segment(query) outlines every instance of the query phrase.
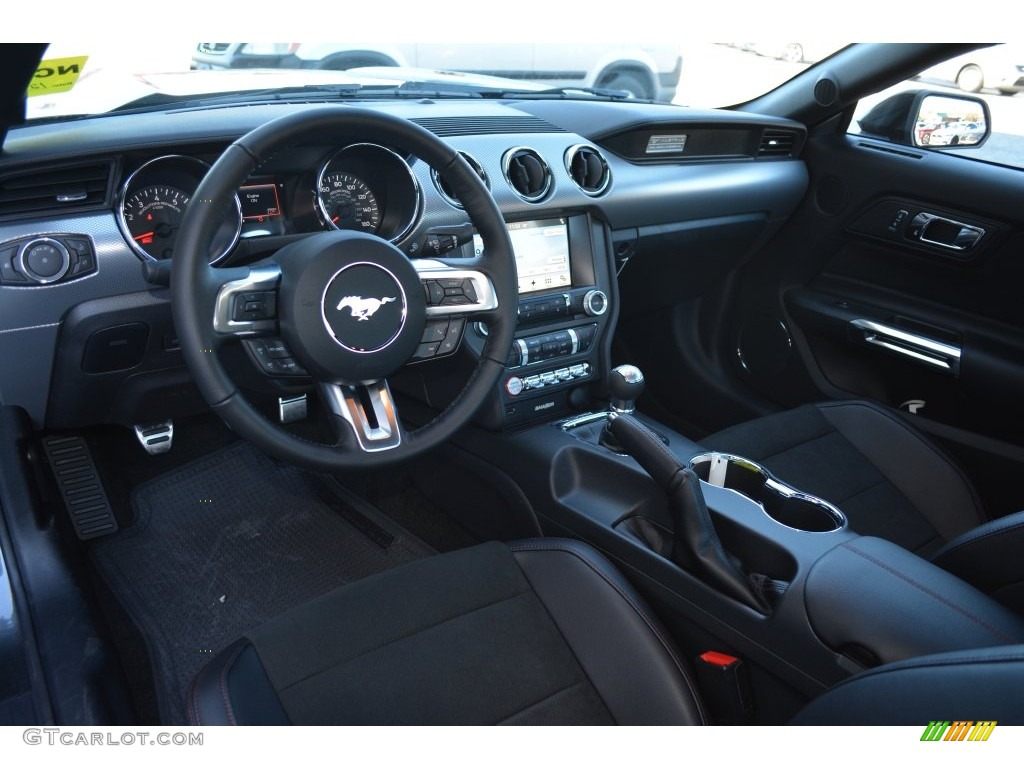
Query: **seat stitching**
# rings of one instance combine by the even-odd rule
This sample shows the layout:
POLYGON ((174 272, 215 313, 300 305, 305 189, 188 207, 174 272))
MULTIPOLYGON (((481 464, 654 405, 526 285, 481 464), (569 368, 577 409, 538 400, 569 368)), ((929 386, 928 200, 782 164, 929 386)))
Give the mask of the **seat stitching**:
MULTIPOLYGON (((189 686, 187 708, 188 713, 196 725, 203 725, 202 710, 200 703, 199 685, 201 680, 211 674, 211 668, 215 662, 211 662, 202 668, 200 672, 189 686)), ((226 687, 226 679, 227 673, 245 647, 245 643, 240 643, 238 647, 223 665, 218 675, 218 686, 224 708, 231 725, 237 725, 237 723, 226 687)))
POLYGON ((197 683, 206 671, 205 666, 189 685, 187 712, 191 723, 199 726, 203 725, 201 714, 198 705, 198 698, 197 683))
POLYGON ((843 547, 867 560, 933 598, 987 630, 994 635, 1009 642, 1014 642, 1018 639, 1007 634, 953 602, 947 599, 940 594, 921 584, 912 578, 852 544, 847 542, 843 547))
POLYGON ((231 725, 238 725, 227 688, 227 674, 247 644, 240 643, 235 651, 230 658, 222 667, 219 674, 219 687, 223 704, 225 708, 227 716, 231 725))
POLYGON ((281 688, 282 692, 331 670, 347 665, 356 660, 390 646, 448 623, 487 609, 519 598, 530 593, 530 589, 524 589, 518 593, 502 598, 443 619, 427 626, 419 627, 408 633, 388 640, 372 648, 367 649, 347 658, 334 661, 313 671, 308 674, 289 683, 281 688))
POLYGON ((659 641, 679 672, 690 692, 702 721, 706 723, 707 719, 701 700, 687 672, 671 646, 660 631, 657 622, 652 621, 645 610, 632 599, 615 581, 606 574, 601 566, 590 559, 572 540, 560 542, 535 542, 528 544, 522 543, 509 546, 514 551, 532 551, 559 550, 575 556, 582 561, 620 595, 642 620, 659 641))
POLYGON ((500 725, 504 724, 509 720, 539 706, 544 703, 571 690, 582 686, 585 681, 578 681, 553 692, 534 702, 527 705, 497 721, 494 725, 500 725))

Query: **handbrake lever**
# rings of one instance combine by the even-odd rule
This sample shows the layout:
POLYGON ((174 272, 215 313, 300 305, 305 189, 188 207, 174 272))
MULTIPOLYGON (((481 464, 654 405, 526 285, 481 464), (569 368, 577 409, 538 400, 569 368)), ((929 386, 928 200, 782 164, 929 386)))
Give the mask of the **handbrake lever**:
POLYGON ((653 432, 633 417, 625 414, 611 414, 608 427, 622 448, 637 461, 667 495, 675 533, 672 558, 680 566, 703 579, 718 590, 763 614, 771 614, 771 609, 764 597, 753 589, 748 578, 727 554, 715 529, 706 505, 697 475, 676 458, 653 432))

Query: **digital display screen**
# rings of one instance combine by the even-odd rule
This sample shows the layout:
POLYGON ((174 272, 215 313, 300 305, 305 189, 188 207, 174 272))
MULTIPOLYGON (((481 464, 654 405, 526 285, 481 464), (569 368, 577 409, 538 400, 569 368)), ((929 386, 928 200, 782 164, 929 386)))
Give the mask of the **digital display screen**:
POLYGON ((281 215, 277 188, 274 183, 240 187, 239 196, 243 220, 253 220, 261 222, 268 218, 276 217, 281 215))
MULTIPOLYGON (((511 223, 507 225, 516 260, 520 294, 571 287, 571 275, 567 224, 564 218, 511 223)), ((474 247, 477 254, 482 253, 482 239, 475 234, 474 247)))

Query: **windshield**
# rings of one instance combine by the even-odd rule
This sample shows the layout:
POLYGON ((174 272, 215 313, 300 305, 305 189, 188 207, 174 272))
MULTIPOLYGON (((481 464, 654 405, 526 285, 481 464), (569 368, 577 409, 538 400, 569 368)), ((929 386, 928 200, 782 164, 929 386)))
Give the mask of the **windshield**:
POLYGON ((59 43, 50 45, 30 90, 26 111, 29 120, 100 114, 126 109, 157 108, 178 102, 224 101, 307 96, 310 90, 343 99, 420 97, 502 97, 508 94, 541 98, 641 99, 697 107, 723 107, 745 102, 773 88, 842 47, 842 43, 703 43, 627 42, 566 45, 552 42, 454 43, 402 43, 365 41, 326 43, 240 43, 149 40, 142 44, 59 43))

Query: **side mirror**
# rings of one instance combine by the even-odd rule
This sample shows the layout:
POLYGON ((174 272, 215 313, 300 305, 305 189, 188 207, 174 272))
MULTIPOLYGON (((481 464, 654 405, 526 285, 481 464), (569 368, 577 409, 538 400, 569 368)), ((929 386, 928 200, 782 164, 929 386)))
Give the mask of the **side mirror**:
POLYGON ((956 147, 974 147, 982 145, 992 132, 989 108, 985 101, 972 96, 912 90, 891 96, 873 107, 858 123, 863 133, 910 146, 935 148, 956 147))

